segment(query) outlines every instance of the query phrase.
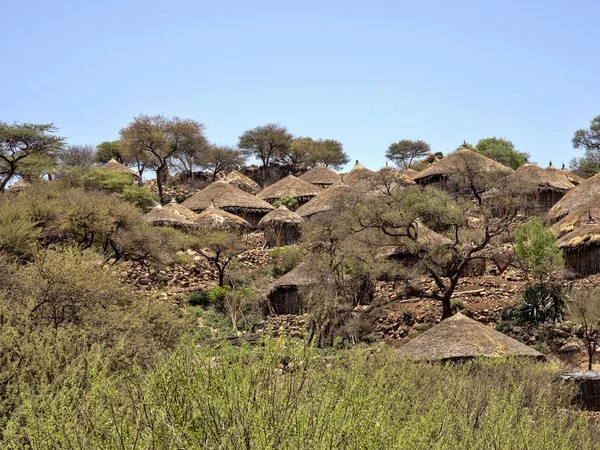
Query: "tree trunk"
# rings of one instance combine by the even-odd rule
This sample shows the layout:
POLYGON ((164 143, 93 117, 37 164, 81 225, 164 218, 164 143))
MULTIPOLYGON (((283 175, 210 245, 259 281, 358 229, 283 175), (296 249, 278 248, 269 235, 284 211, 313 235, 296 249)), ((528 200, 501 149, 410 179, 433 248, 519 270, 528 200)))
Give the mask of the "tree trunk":
POLYGON ((224 285, 224 279, 225 269, 217 265, 219 283, 219 287, 223 287, 224 285))
POLYGON ((2 192, 5 190, 6 186, 11 178, 14 176, 15 171, 12 167, 9 172, 5 177, 0 183, 0 192, 2 192))
POLYGON ((451 294, 450 296, 446 296, 442 298, 442 305, 443 309, 442 320, 443 320, 452 316, 453 314, 451 306, 451 294))
POLYGON ((163 190, 161 176, 162 167, 161 167, 157 169, 156 170, 156 179, 158 194, 160 203, 163 204, 163 190))

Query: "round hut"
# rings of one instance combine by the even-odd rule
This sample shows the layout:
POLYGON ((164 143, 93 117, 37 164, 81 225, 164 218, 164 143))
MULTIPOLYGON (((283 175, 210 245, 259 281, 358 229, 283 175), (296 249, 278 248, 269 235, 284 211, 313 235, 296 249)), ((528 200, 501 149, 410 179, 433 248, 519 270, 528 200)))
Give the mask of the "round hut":
POLYGON ((195 212, 176 202, 176 201, 173 197, 170 202, 164 205, 163 204, 163 208, 168 211, 172 211, 184 217, 189 220, 193 220, 198 216, 195 212))
POLYGON ((551 226, 551 230, 557 237, 561 237, 573 231, 577 228, 586 224, 595 223, 600 216, 600 198, 588 200, 588 203, 581 205, 576 208, 557 222, 551 226))
POLYGON ((446 319, 408 342, 399 349, 400 354, 409 358, 424 361, 463 361, 480 357, 502 357, 506 356, 531 358, 540 360, 545 358, 542 354, 512 338, 466 316, 461 313, 446 319))
POLYGON ((324 190, 310 183, 301 180, 292 175, 290 175, 267 187, 256 195, 257 197, 270 203, 273 203, 277 200, 284 197, 292 197, 297 201, 299 206, 300 206, 308 202, 324 190))
POLYGON ((328 213, 342 206, 344 198, 352 194, 354 190, 349 185, 339 182, 324 191, 307 203, 301 206, 296 212, 300 216, 305 219, 315 216, 321 213, 328 213))
POLYGON ((305 173, 299 176, 298 179, 309 183, 319 187, 325 189, 331 186, 335 183, 340 179, 340 175, 332 170, 322 165, 317 165, 305 173))
POLYGON ((585 276, 600 273, 600 223, 587 223, 576 228, 572 231, 566 234, 557 240, 556 245, 564 251, 565 268, 571 270, 581 276, 585 276))
POLYGON ((256 226, 262 217, 275 208, 272 205, 233 186, 229 183, 223 180, 219 180, 212 183, 208 186, 184 201, 182 205, 195 212, 200 213, 213 204, 218 208, 241 217, 248 221, 251 225, 256 226))
POLYGON ((244 175, 236 170, 233 170, 222 179, 228 182, 235 187, 239 189, 249 193, 253 195, 257 194, 260 190, 260 186, 253 180, 245 175, 244 175))
POLYGON ((576 210, 584 210, 589 205, 591 209, 600 196, 600 173, 599 173, 581 183, 566 193, 546 214, 546 220, 550 223, 556 223, 571 213, 576 210))
POLYGON ((188 229, 192 227, 192 221, 174 209, 161 206, 162 205, 158 205, 143 216, 146 222, 154 226, 166 226, 181 229, 188 229))
POLYGON ((468 149, 461 149, 435 162, 412 178, 417 184, 426 185, 434 185, 450 193, 471 196, 474 190, 481 193, 494 187, 505 185, 506 177, 514 172, 511 168, 468 149))
POLYGON ((298 242, 300 238, 300 224, 304 221, 301 216, 282 205, 275 210, 270 212, 262 218, 258 225, 264 230, 265 247, 270 248, 292 245, 298 242))
POLYGON ((320 283, 330 281, 330 275, 324 274, 313 267, 306 263, 301 263, 289 272, 278 279, 270 285, 267 294, 267 298, 270 310, 276 314, 301 314, 306 310, 305 295, 307 289, 320 283))
POLYGON ((252 225, 247 221, 240 217, 220 209, 219 209, 212 203, 209 207, 195 217, 192 223, 193 228, 205 231, 233 232, 241 234, 252 229, 252 225))
POLYGON ((507 177, 507 185, 511 191, 524 200, 529 209, 545 212, 552 208, 566 193, 584 181, 579 177, 564 169, 559 170, 551 166, 544 168, 531 164, 525 164, 507 177))
POLYGON ((140 178, 139 174, 130 168, 120 163, 113 158, 101 167, 105 168, 104 169, 120 173, 125 173, 133 176, 137 180, 141 179, 140 178))
POLYGON ((371 179, 375 173, 361 165, 357 159, 354 166, 347 174, 343 175, 343 182, 349 185, 352 185, 362 181, 367 181, 371 179))

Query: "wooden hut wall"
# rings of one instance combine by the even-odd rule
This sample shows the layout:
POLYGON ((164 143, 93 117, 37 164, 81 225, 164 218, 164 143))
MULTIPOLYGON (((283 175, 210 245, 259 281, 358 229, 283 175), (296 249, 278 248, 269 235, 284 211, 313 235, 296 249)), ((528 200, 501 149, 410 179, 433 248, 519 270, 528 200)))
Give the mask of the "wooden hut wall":
POLYGON ((238 209, 233 210, 229 210, 226 208, 223 209, 242 218, 249 222, 252 226, 256 227, 261 219, 266 215, 268 211, 263 212, 251 211, 238 210, 238 209))
POLYGON ((265 225, 264 232, 265 243, 268 248, 280 247, 288 245, 292 245, 298 242, 300 238, 300 229, 299 224, 293 223, 278 223, 274 224, 265 225))
POLYGON ((565 259, 565 267, 581 276, 585 276, 600 273, 600 246, 594 244, 573 248, 566 248, 564 253, 565 259))
POLYGON ((541 212, 546 212, 550 210, 566 193, 565 191, 561 191, 546 189, 539 192, 538 199, 538 204, 541 212))
POLYGON ((297 287, 283 287, 277 289, 271 293, 268 297, 273 312, 277 314, 301 314, 302 308, 301 296, 297 287))

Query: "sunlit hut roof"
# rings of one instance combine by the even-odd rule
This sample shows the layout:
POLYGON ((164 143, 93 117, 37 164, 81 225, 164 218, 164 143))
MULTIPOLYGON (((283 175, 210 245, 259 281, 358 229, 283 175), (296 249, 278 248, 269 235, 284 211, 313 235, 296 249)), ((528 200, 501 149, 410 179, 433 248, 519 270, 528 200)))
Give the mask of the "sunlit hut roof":
POLYGON ((317 165, 305 173, 299 176, 298 179, 319 186, 328 186, 333 184, 340 179, 340 175, 332 170, 322 165, 317 165))
POLYGON ((172 199, 171 202, 162 206, 166 210, 173 211, 183 216, 189 220, 195 219, 198 215, 193 211, 182 205, 176 202, 175 199, 172 199))
POLYGON ((468 149, 461 149, 435 162, 412 178, 416 183, 426 183, 431 179, 448 177, 462 170, 468 169, 475 170, 479 173, 505 175, 510 175, 514 170, 502 164, 468 149))
POLYGON ((542 354, 510 337, 499 332, 462 314, 459 313, 445 320, 411 340, 399 349, 400 354, 414 359, 428 361, 461 360, 479 357, 493 357, 512 356, 529 357, 539 359, 544 359, 542 354))
POLYGON ((551 166, 544 168, 531 164, 525 164, 517 169, 516 171, 507 177, 507 185, 519 193, 534 193, 546 190, 561 192, 565 193, 581 183, 583 180, 579 177, 564 169, 560 170, 551 166))
POLYGON ((350 186, 344 183, 336 184, 322 192, 314 198, 299 208, 296 212, 299 215, 304 218, 320 213, 328 212, 334 210, 343 201, 344 197, 351 194, 353 190, 350 186))
POLYGON ((126 166, 120 163, 113 158, 105 164, 104 163, 103 168, 112 171, 129 174, 134 176, 136 178, 140 178, 138 174, 133 170, 126 166))
POLYGON ((600 198, 596 197, 596 198, 591 199, 585 204, 579 206, 549 228, 559 238, 581 226, 598 221, 600 223, 600 198))
POLYGON ((291 211, 283 205, 281 205, 275 210, 270 212, 263 217, 260 221, 258 225, 262 227, 275 224, 288 223, 293 223, 298 224, 303 222, 305 220, 295 212, 291 211))
POLYGON ((299 179, 292 175, 290 175, 267 187, 256 195, 259 198, 271 202, 286 196, 293 197, 301 203, 307 202, 323 191, 321 188, 305 181, 299 179))
POLYGON ((177 228, 190 228, 193 222, 175 210, 166 208, 160 205, 154 207, 151 211, 144 215, 144 219, 150 224, 156 226, 169 226, 177 228))
POLYGON ((357 159, 354 166, 348 173, 343 176, 343 180, 345 184, 351 185, 361 181, 367 180, 371 178, 375 173, 360 164, 357 159))
POLYGON ((292 270, 278 279, 269 286, 268 293, 269 294, 278 289, 286 289, 303 287, 312 285, 318 282, 321 274, 313 267, 305 262, 302 262, 292 270))
POLYGON ((243 218, 217 208, 214 204, 212 204, 193 220, 193 226, 194 228, 206 231, 237 231, 239 232, 249 230, 253 227, 243 218))
POLYGON ((254 212, 265 213, 274 209, 274 207, 268 203, 233 186, 229 183, 223 180, 219 180, 214 182, 205 188, 184 201, 182 205, 196 212, 200 212, 208 208, 213 202, 216 207, 233 213, 244 212, 254 212))
POLYGON ((234 186, 249 193, 254 194, 258 193, 260 190, 260 186, 253 180, 245 175, 242 174, 236 170, 232 170, 230 173, 225 176, 223 180, 228 182, 234 186))
POLYGON ((600 174, 597 174, 592 177, 584 181, 572 189, 565 195, 550 209, 546 215, 547 222, 554 223, 576 210, 584 211, 587 205, 596 201, 600 196, 600 174))
POLYGON ((412 179, 420 173, 420 172, 417 171, 411 168, 406 168, 408 169, 404 169, 401 173, 407 176, 412 179))
POLYGON ((589 224, 582 225, 558 239, 556 244, 559 248, 568 249, 574 249, 596 244, 600 244, 600 223, 587 223, 589 224))

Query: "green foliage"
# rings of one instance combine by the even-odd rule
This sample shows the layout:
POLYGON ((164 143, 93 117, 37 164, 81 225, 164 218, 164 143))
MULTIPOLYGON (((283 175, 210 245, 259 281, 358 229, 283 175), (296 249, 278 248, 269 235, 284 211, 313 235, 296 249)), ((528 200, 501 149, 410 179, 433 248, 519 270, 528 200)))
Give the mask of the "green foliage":
POLYGON ((99 167, 93 169, 81 177, 82 185, 88 190, 102 190, 113 193, 122 193, 126 187, 133 185, 134 180, 132 174, 118 172, 99 167))
POLYGON ((262 162, 263 167, 268 167, 273 159, 279 155, 285 153, 290 147, 292 140, 292 136, 285 127, 271 123, 266 125, 257 127, 253 129, 245 131, 239 138, 238 146, 244 153, 248 157, 254 157, 262 162))
POLYGON ((118 141, 106 141, 96 146, 96 152, 94 156, 95 161, 99 163, 104 164, 108 162, 113 159, 122 164, 126 164, 128 162, 126 157, 121 149, 118 141))
POLYGON ((298 246, 288 246, 284 247, 281 247, 271 250, 270 255, 274 258, 276 262, 272 270, 272 274, 275 278, 279 278, 292 270, 302 262, 305 256, 305 252, 303 248, 298 246))
POLYGON ((492 137, 479 140, 477 144, 474 148, 474 151, 509 167, 516 169, 527 162, 529 157, 528 153, 521 152, 516 150, 512 142, 503 138, 492 137))
POLYGON ((516 309, 516 313, 517 317, 521 322, 538 324, 547 321, 562 321, 566 308, 566 301, 565 294, 562 287, 558 284, 539 284, 531 286, 527 286, 524 291, 520 302, 516 309))
POLYGON ((21 259, 29 259, 35 253, 40 235, 40 231, 23 204, 15 204, 0 200, 0 254, 5 256, 8 255, 21 259))
POLYGON ((149 211, 154 206, 158 200, 158 195, 154 193, 145 187, 135 185, 131 185, 124 188, 121 193, 121 198, 127 202, 135 206, 145 212, 149 211))
POLYGON ((431 150, 430 145, 421 140, 416 140, 416 141, 404 139, 389 145, 388 149, 385 154, 386 158, 394 162, 402 170, 412 167, 412 163, 425 157, 431 150))
POLYGON ((596 287, 584 287, 571 292, 569 297, 567 318, 574 323, 580 325, 582 330, 582 339, 587 350, 588 354, 588 370, 592 370, 593 357, 600 342, 600 289, 596 287))
POLYGON ((587 179, 600 171, 600 115, 591 120, 589 129, 580 129, 575 132, 572 142, 574 148, 584 150, 584 156, 580 158, 574 158, 571 162, 571 168, 579 175, 587 179))
POLYGON ((517 226, 514 231, 515 243, 515 249, 520 259, 526 263, 534 278, 541 280, 551 275, 553 271, 562 266, 564 262, 562 252, 555 244, 556 238, 552 232, 544 227, 541 221, 537 218, 533 218, 528 221, 517 226))
POLYGON ((293 211, 297 208, 298 204, 298 201, 293 197, 289 196, 285 196, 276 200, 273 204, 273 206, 277 208, 282 205, 284 205, 288 210, 293 211))
POLYGON ((188 297, 188 301, 189 305, 194 306, 209 307, 211 300, 210 295, 210 291, 202 291, 198 292, 191 292, 188 297))
POLYGON ((463 300, 459 299, 452 299, 451 302, 451 307, 453 311, 461 311, 466 309, 466 306, 463 300))
POLYGON ((209 170, 213 175, 213 180, 216 179, 217 174, 239 168, 241 166, 246 162, 246 158, 241 151, 231 147, 213 145, 203 152, 198 161, 198 165, 205 169, 209 170))

